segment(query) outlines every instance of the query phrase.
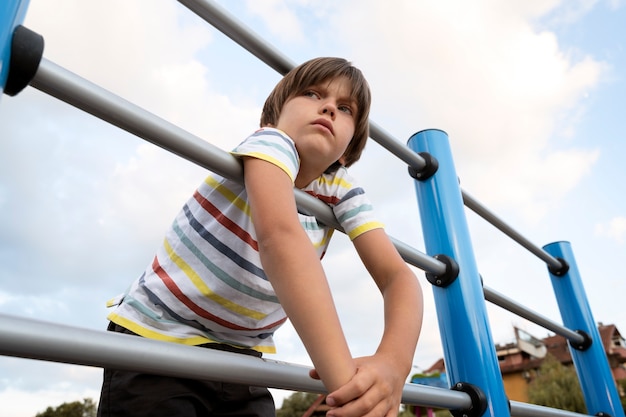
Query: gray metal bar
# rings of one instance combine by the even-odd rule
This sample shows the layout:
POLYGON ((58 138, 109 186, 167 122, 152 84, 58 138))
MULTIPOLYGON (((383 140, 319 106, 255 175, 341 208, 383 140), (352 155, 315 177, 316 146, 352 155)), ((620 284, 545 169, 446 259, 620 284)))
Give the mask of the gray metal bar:
POLYGON ((465 205, 494 226, 517 242, 522 246, 551 266, 557 269, 561 268, 561 262, 539 247, 535 245, 500 219, 492 212, 480 203, 465 191, 461 191, 465 205))
POLYGON ((581 344, 585 341, 583 336, 563 326, 558 324, 543 316, 523 306, 501 294, 484 286, 483 290, 485 295, 485 299, 507 310, 531 321, 566 338, 570 341, 576 343, 581 344))
MULTIPOLYGON (((148 141, 218 174, 240 181, 243 174, 239 160, 223 150, 90 82, 69 71, 43 58, 31 85, 40 90, 148 141)), ((391 237, 392 241, 405 261, 427 272, 441 274, 445 272, 445 264, 391 237)), ((318 217, 322 222, 336 228, 340 229, 332 211, 326 204, 299 190, 295 190, 297 203, 301 209, 318 217)), ((545 327, 572 340, 577 340, 582 336, 554 326, 549 322, 545 327)), ((513 301, 508 301, 505 308, 513 308, 513 301)), ((518 311, 528 315, 522 307, 516 307, 518 311)))
MULTIPOLYGON (((30 85, 69 104, 85 111, 122 129, 184 158, 200 166, 232 179, 242 181, 243 173, 240 161, 227 152, 159 117, 62 68, 44 58, 30 85)), ((298 206, 318 217, 324 223, 339 229, 338 224, 331 209, 322 202, 299 190, 295 190, 298 206)))
MULTIPOLYGON (((90 82, 60 67, 44 58, 31 85, 40 90, 148 141, 218 174, 241 181, 243 173, 239 160, 223 150, 90 82)), ((392 241, 406 262, 427 272, 441 274, 445 272, 445 264, 391 237, 392 241)), ((487 299, 511 311, 516 311, 523 317, 539 318, 538 323, 573 341, 578 341, 581 336, 566 329, 554 325, 511 301, 495 294, 490 289, 485 289, 487 299)), ((332 211, 326 204, 299 190, 295 190, 297 204, 301 209, 318 217, 322 222, 341 230, 332 211)))
POLYGON ((205 141, 123 99, 61 67, 43 58, 31 85, 35 88, 99 118, 197 164, 232 179, 243 179, 242 167, 238 160, 219 148, 205 141))
POLYGON ((417 250, 403 242, 400 241, 390 236, 391 240, 401 256, 404 260, 404 261, 425 271, 440 275, 445 273, 446 269, 446 265, 442 262, 417 250))
POLYGON ((370 137, 391 153, 411 167, 419 171, 425 167, 426 163, 423 157, 393 137, 372 120, 370 120, 369 123, 370 133, 370 137))
POLYGON ((511 416, 514 417, 588 417, 588 414, 584 414, 542 406, 519 402, 511 401, 511 416))
MULTIPOLYGON (((236 19, 212 0, 180 0, 178 1, 265 63, 283 75, 293 68, 294 64, 236 19)), ((557 269, 561 267, 561 263, 542 249, 532 243, 501 220, 495 215, 462 190, 465 205, 471 209, 549 265, 557 269)), ((370 137, 390 152, 408 165, 419 171, 425 166, 425 160, 419 155, 386 132, 370 119, 370 137)))
MULTIPOLYGON (((195 379, 208 379, 297 391, 326 392, 322 383, 309 377, 308 367, 233 353, 153 340, 124 334, 87 329, 0 314, 0 355, 98 367, 107 367, 195 379)), ((441 408, 463 409, 471 407, 471 399, 467 393, 407 383, 403 392, 403 402, 441 408)))
MULTIPOLYGON (((253 31, 245 26, 229 13, 213 1, 209 0, 178 0, 184 5, 200 17, 237 43, 245 49, 282 75, 284 75, 296 65, 267 43, 262 41, 253 31)), ((370 137, 400 159, 417 170, 421 170, 425 165, 424 159, 387 133, 374 122, 370 121, 370 137)))
MULTIPOLYGON (((44 58, 30 85, 69 104, 85 111, 97 117, 203 167, 229 178, 241 181, 244 175, 239 160, 227 152, 131 103, 61 67, 44 58)), ((323 202, 301 191, 296 189, 295 194, 298 207, 306 212, 316 216, 323 223, 340 230, 341 229, 331 209, 323 202)), ((445 265, 439 261, 416 250, 392 238, 401 254, 409 263, 428 272, 441 273, 445 272, 445 265)))
POLYGON ((210 24, 279 73, 284 75, 295 66, 291 61, 277 50, 262 40, 262 38, 246 27, 233 16, 216 3, 208 0, 179 0, 180 3, 184 5, 204 20, 210 24))

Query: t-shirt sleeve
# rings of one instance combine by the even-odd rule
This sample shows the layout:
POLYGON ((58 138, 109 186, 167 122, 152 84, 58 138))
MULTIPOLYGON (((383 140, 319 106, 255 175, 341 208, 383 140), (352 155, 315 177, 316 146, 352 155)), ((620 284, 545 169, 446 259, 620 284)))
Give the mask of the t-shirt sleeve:
POLYGON ((318 183, 321 186, 317 193, 319 199, 321 195, 332 195, 332 197, 324 198, 331 207, 337 220, 351 240, 366 232, 374 229, 383 228, 384 226, 377 218, 374 209, 365 192, 348 173, 345 168, 341 168, 333 175, 324 175, 318 183))
POLYGON ((231 153, 236 156, 245 156, 257 158, 271 163, 282 169, 290 178, 294 183, 299 167, 299 157, 293 141, 283 132, 277 129, 269 128, 264 128, 255 132, 234 149, 231 153))

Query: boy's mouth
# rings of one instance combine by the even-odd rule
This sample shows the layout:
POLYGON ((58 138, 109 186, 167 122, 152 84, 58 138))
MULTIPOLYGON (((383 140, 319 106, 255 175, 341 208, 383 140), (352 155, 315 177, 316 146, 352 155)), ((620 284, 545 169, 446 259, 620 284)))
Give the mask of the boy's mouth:
POLYGON ((329 130, 331 134, 334 134, 333 129, 332 123, 328 120, 323 118, 319 118, 319 119, 314 120, 312 124, 316 125, 314 124, 320 125, 324 127, 329 130))

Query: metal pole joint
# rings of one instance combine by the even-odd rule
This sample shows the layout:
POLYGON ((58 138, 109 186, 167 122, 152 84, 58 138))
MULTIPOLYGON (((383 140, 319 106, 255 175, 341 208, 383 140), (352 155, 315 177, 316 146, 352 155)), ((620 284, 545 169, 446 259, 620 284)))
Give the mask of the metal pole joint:
POLYGON ((590 335, 586 332, 582 330, 575 330, 575 332, 583 337, 583 341, 581 342, 569 341, 570 346, 574 349, 578 350, 579 351, 585 351, 591 347, 593 340, 590 335))
POLYGON ((444 273, 438 274, 428 272, 425 274, 428 281, 433 285, 440 287, 446 287, 456 280, 459 274, 460 270, 458 263, 455 260, 448 256, 443 254, 439 254, 434 256, 434 258, 445 264, 446 268, 444 273))
POLYGON ((466 409, 462 409, 450 410, 450 413, 455 417, 479 417, 483 415, 487 408, 487 398, 480 388, 471 384, 463 382, 457 382, 451 389, 455 391, 459 391, 467 393, 470 397, 472 405, 466 409))
POLYGON ((558 277, 561 277, 567 274, 570 268, 568 263, 565 259, 557 257, 556 259, 560 262, 560 266, 558 268, 551 265, 548 266, 549 271, 554 275, 558 277))
POLYGON ((436 158, 429 153, 425 152, 419 152, 418 154, 424 159, 425 165, 421 169, 417 169, 410 165, 408 168, 409 175, 415 179, 420 181, 424 181, 428 179, 434 175, 437 171, 439 167, 439 164, 436 158))

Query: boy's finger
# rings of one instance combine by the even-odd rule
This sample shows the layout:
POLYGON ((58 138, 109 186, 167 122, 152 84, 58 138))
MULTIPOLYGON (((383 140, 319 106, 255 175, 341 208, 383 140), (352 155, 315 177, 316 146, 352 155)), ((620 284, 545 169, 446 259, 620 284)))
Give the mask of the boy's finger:
POLYGON ((311 378, 319 380, 321 378, 315 369, 311 369, 309 372, 309 375, 311 378))
POLYGON ((327 404, 333 407, 339 407, 344 405, 363 396, 371 387, 371 382, 367 382, 362 379, 358 382, 354 379, 333 392, 329 394, 326 400, 327 404))

